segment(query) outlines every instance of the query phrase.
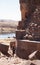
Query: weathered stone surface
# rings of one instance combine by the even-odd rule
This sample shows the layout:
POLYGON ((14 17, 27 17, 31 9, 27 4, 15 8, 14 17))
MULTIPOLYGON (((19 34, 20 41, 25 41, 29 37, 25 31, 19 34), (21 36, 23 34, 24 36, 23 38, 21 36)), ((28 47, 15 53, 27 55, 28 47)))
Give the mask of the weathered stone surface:
POLYGON ((36 58, 40 60, 40 51, 37 51, 36 55, 35 53, 36 58))
POLYGON ((18 27, 20 29, 25 29, 27 33, 25 34, 28 35, 28 39, 33 40, 35 40, 40 41, 40 0, 34 0, 36 1, 32 0, 20 0, 20 6, 22 18, 22 20, 23 21, 19 22, 18 27), (27 32, 27 30, 28 30, 28 31, 27 32), (30 36, 31 36, 31 37, 30 38, 30 36))
POLYGON ((15 53, 16 47, 16 43, 17 42, 14 41, 10 42, 10 48, 12 51, 12 55, 16 54, 15 53))
POLYGON ((29 59, 32 60, 37 59, 36 55, 37 51, 38 50, 35 51, 29 55, 29 59))
POLYGON ((17 29, 20 30, 25 30, 27 27, 29 23, 29 20, 27 23, 27 20, 22 20, 24 21, 19 21, 19 23, 17 29))
POLYGON ((20 0, 20 6, 22 18, 22 20, 27 19, 28 16, 32 14, 32 13, 35 9, 36 5, 35 2, 37 1, 31 0, 20 0))
POLYGON ((9 45, 7 45, 0 43, 0 52, 1 52, 5 55, 10 56, 8 53, 8 51, 9 45))
POLYGON ((30 23, 29 24, 28 29, 29 29, 28 33, 29 31, 29 35, 31 35, 33 40, 35 40, 40 41, 40 7, 38 7, 34 13, 33 13, 31 18, 32 18, 30 23))
POLYGON ((10 46, 0 43, 0 51, 7 52, 8 51, 8 47, 10 46))
POLYGON ((29 59, 34 60, 35 59, 39 59, 40 61, 40 51, 37 50, 35 51, 29 55, 29 59))
POLYGON ((35 51, 38 50, 40 51, 39 49, 40 47, 40 42, 35 41, 31 41, 27 40, 29 41, 25 40, 17 40, 17 49, 16 54, 20 57, 26 59, 28 59, 28 56, 35 51), (20 54, 20 52, 21 52, 21 53, 20 54))
POLYGON ((17 30, 16 33, 16 39, 23 39, 24 35, 25 37, 26 31, 24 30, 17 30))
POLYGON ((22 21, 21 22, 19 22, 19 24, 18 24, 18 29, 19 31, 16 32, 16 37, 18 41, 17 41, 17 53, 16 53, 20 57, 25 59, 28 59, 28 55, 34 52, 34 51, 38 50, 39 52, 36 53, 39 54, 39 56, 38 55, 36 55, 38 58, 40 58, 40 53, 39 52, 40 52, 40 0, 20 0, 20 10, 21 10, 21 17, 22 17, 22 21), (20 32, 20 30, 25 30, 26 31, 26 34, 24 32, 20 32), (26 41, 19 41, 19 39, 22 39, 23 40, 23 39, 26 39, 26 41), (30 41, 30 42, 27 41, 27 38, 28 40, 32 40, 32 42, 30 41), (33 41, 34 39, 35 41, 33 41), (36 41, 36 42, 35 42, 36 41), (39 41, 39 42, 38 41, 39 41), (20 52, 21 52, 21 53, 20 52))
POLYGON ((17 29, 20 29, 18 30, 22 29, 21 30, 24 29, 24 23, 21 21, 19 21, 17 29))

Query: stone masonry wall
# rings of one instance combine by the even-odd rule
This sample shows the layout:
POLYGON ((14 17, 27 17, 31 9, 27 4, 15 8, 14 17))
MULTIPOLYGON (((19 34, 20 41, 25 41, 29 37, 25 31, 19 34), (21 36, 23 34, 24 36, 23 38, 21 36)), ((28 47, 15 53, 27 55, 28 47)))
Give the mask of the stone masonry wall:
POLYGON ((29 14, 33 14, 32 13, 35 9, 37 5, 40 5, 40 0, 19 0, 20 4, 20 8, 22 17, 22 21, 23 20, 27 18, 29 14))
MULTIPOLYGON (((28 59, 28 56, 32 53, 37 50, 40 51, 40 0, 19 0, 20 4, 21 15, 22 19, 23 20, 19 21, 17 29, 18 29, 16 32, 17 44, 17 48, 16 52, 17 56, 19 56, 21 58, 28 59), (30 43, 30 41, 31 41, 31 42, 30 43), (20 52, 21 52, 21 53, 20 54, 20 52)), ((40 53, 37 53, 37 57, 39 57, 40 59, 40 53)))
MULTIPOLYGON (((17 26, 18 30, 25 30, 26 31, 26 35, 22 37, 28 36, 26 38, 26 39, 35 40, 40 40, 40 0, 19 0, 20 4, 21 15, 22 19, 23 20, 19 21, 18 28, 17 26)), ((24 37, 24 39, 25 39, 25 38, 24 37)))

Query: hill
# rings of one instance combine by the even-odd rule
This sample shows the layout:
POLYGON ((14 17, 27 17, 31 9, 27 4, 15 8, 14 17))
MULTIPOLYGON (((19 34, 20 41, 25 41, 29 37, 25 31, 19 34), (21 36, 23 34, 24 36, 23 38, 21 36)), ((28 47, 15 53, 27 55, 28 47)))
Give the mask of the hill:
POLYGON ((0 33, 6 33, 15 32, 16 28, 17 30, 18 21, 8 20, 0 20, 0 33))

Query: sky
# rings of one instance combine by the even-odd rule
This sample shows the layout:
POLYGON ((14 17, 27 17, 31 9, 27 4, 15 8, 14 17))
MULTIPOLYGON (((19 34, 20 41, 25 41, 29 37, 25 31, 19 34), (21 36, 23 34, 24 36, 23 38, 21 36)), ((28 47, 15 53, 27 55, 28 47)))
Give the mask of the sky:
POLYGON ((0 19, 8 19, 17 21, 21 20, 21 16, 20 7, 19 0, 0 0, 0 19))

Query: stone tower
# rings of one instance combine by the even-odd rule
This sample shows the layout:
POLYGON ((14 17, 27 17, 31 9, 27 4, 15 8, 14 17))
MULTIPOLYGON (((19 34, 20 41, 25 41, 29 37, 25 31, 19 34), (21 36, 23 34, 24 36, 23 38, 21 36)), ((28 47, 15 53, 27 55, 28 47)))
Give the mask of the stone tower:
MULTIPOLYGON (((19 0, 20 6, 21 15, 22 19, 23 20, 19 21, 16 33, 17 45, 17 50, 16 54, 21 58, 28 59, 28 56, 33 52, 36 50, 40 51, 40 0, 19 0)), ((38 55, 39 57, 40 59, 40 54, 38 55)))
MULTIPOLYGON (((21 17, 22 17, 22 20, 21 21, 20 20, 17 28, 18 28, 18 30, 25 30, 25 31, 22 31, 22 33, 24 33, 23 35, 24 38, 25 34, 28 36, 27 38, 33 39, 33 40, 40 40, 40 0, 19 0, 19 3, 20 3, 21 17), (25 32, 25 33, 24 32, 25 32), (30 37, 31 37, 31 38, 30 37)), ((19 37, 20 37, 20 36, 19 37)), ((22 37, 22 36, 21 36, 22 37)))

